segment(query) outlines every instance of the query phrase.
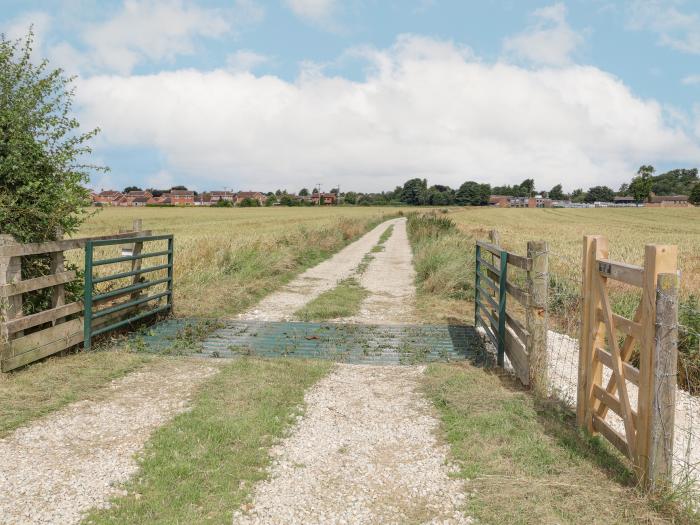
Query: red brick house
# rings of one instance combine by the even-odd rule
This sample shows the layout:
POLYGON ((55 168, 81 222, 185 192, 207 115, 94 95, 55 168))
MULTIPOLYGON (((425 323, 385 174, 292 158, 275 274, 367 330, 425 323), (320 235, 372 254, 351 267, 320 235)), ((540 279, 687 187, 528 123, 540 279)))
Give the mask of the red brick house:
POLYGON ((132 206, 136 205, 141 206, 146 204, 150 198, 154 197, 150 192, 146 191, 137 190, 135 191, 130 191, 123 196, 119 201, 119 206, 132 206))
POLYGON ((238 205, 245 199, 253 199, 258 201, 261 206, 265 205, 266 196, 260 192, 247 191, 243 192, 238 192, 235 196, 235 204, 238 205))
POLYGON ((93 195, 93 203, 103 206, 117 205, 119 200, 124 196, 121 192, 113 190, 103 190, 98 194, 93 195))
POLYGON ((311 200, 312 204, 317 205, 333 205, 337 204, 337 194, 333 193, 313 193, 311 196, 311 200))
POLYGON ((195 197, 194 195, 194 191, 186 190, 171 190, 170 194, 170 198, 172 205, 179 206, 193 206, 195 197))
POLYGON ((232 192, 228 191, 211 191, 211 205, 216 205, 220 201, 228 201, 234 203, 236 199, 236 194, 232 192))

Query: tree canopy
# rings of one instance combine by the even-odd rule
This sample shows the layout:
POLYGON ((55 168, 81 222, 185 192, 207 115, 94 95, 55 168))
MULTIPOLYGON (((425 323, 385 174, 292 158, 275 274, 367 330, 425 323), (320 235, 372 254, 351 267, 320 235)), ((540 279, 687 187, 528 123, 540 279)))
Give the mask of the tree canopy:
POLYGON ((32 58, 33 34, 31 30, 26 38, 13 41, 0 34, 0 232, 12 234, 20 242, 38 242, 56 239, 57 229, 69 234, 75 232, 86 217, 86 212, 90 202, 90 192, 83 186, 88 182, 91 171, 107 169, 91 165, 82 160, 92 150, 87 144, 100 130, 80 132, 78 120, 72 115, 73 90, 70 77, 66 77, 61 69, 51 69, 47 60, 35 63, 32 58))

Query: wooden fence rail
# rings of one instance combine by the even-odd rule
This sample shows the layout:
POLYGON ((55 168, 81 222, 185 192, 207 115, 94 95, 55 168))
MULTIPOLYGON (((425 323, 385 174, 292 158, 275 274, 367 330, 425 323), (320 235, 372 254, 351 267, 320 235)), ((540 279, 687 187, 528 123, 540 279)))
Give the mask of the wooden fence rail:
POLYGON ((675 405, 677 343, 677 292, 678 288, 677 251, 676 246, 646 245, 644 267, 610 261, 607 238, 600 236, 585 236, 583 248, 583 305, 580 341, 577 416, 578 424, 594 434, 600 434, 632 460, 644 484, 651 488, 670 481, 675 405), (609 284, 611 280, 642 289, 641 300, 632 319, 628 319, 613 312, 609 294, 609 284), (624 431, 617 431, 606 418, 609 409, 623 420, 624 431), (630 384, 637 387, 637 404, 633 402, 630 384), (611 370, 610 379, 604 384, 603 367, 611 370), (638 367, 631 363, 638 348, 638 367), (623 343, 617 342, 620 335, 623 343))
POLYGON ((65 286, 77 278, 75 271, 65 271, 65 251, 85 248, 87 241, 149 236, 151 231, 141 231, 140 220, 136 220, 132 230, 106 236, 71 239, 60 239, 50 242, 22 244, 9 235, 0 235, 0 370, 8 371, 71 347, 83 341, 83 300, 65 303, 65 286), (50 274, 26 280, 22 279, 22 257, 47 254, 51 257, 50 274), (23 313, 23 295, 51 287, 51 305, 49 309, 28 315, 23 313))
POLYGON ((475 297, 475 325, 483 328, 487 337, 497 349, 497 364, 503 367, 505 354, 507 355, 520 381, 538 391, 544 391, 547 386, 547 324, 548 252, 547 243, 543 241, 528 242, 528 256, 521 256, 503 249, 498 244, 498 232, 491 231, 491 242, 476 241, 475 297), (509 265, 525 273, 525 286, 520 286, 508 276, 509 265), (517 319, 516 310, 524 311, 525 323, 517 319), (518 306, 509 309, 509 296, 518 306))

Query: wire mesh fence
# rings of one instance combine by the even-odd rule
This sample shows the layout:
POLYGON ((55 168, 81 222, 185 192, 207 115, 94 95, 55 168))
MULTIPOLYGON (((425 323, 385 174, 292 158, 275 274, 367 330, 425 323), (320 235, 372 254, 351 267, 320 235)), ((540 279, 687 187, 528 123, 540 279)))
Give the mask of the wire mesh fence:
MULTIPOLYGON (((673 447, 673 477, 677 488, 695 503, 700 497, 700 313, 697 299, 691 294, 685 293, 680 297, 678 336, 678 383, 676 395, 673 447)), ((550 267, 548 298, 549 316, 549 328, 547 344, 548 385, 549 394, 576 409, 579 366, 579 344, 582 304, 582 277, 580 261, 549 251, 550 267)), ((620 433, 624 435, 624 421, 611 410, 607 410, 606 422, 620 433)), ((632 302, 620 289, 616 306, 620 315, 629 315, 628 304, 632 302)), ((638 387, 628 381, 628 391, 632 408, 638 411, 638 387)), ((607 384, 611 376, 611 369, 603 367, 603 385, 607 384)))

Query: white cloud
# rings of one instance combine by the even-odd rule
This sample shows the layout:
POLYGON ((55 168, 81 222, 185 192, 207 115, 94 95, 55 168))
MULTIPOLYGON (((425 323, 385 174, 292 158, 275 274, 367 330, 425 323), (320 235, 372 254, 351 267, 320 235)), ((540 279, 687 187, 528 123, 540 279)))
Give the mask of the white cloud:
POLYGON ((682 79, 682 83, 686 85, 699 85, 700 83, 700 74, 692 74, 694 75, 689 75, 685 77, 682 79))
POLYGON ((173 62, 177 56, 193 54, 196 50, 198 38, 218 38, 232 31, 236 25, 258 22, 264 15, 263 10, 252 0, 238 0, 230 9, 204 8, 183 0, 125 0, 119 11, 106 21, 86 26, 79 35, 82 45, 80 50, 65 42, 59 43, 50 50, 51 57, 71 72, 84 71, 112 71, 122 74, 129 74, 137 65, 147 62, 173 62))
POLYGON ((227 56, 227 68, 234 72, 243 71, 251 71, 260 66, 269 62, 270 58, 267 56, 250 50, 239 50, 227 56))
POLYGON ((504 63, 486 64, 448 43, 414 37, 403 37, 390 49, 375 52, 373 70, 360 82, 316 72, 291 83, 271 75, 257 76, 246 72, 181 70, 141 76, 99 76, 82 80, 77 93, 86 127, 100 125, 106 145, 153 147, 166 158, 167 169, 196 187, 205 184, 261 189, 290 188, 319 182, 328 187, 339 183, 346 189, 374 190, 389 189, 411 177, 427 177, 430 182, 457 186, 469 178, 502 185, 534 176, 540 189, 561 182, 568 188, 605 184, 616 187, 644 162, 700 162, 700 144, 680 128, 665 121, 663 108, 655 101, 636 98, 619 79, 594 67, 571 66, 534 70, 504 63))
POLYGON ((677 7, 684 3, 677 0, 636 0, 628 6, 628 26, 633 29, 640 30, 648 30, 658 35, 658 44, 680 51, 692 54, 700 54, 700 12, 688 13, 681 10, 677 7))
POLYGON ((566 20, 566 6, 562 3, 557 3, 550 6, 538 9, 533 12, 535 23, 523 32, 512 37, 506 38, 503 45, 504 51, 512 56, 539 64, 558 66, 569 64, 571 60, 571 54, 583 43, 583 37, 569 26, 566 20))
POLYGON ((285 0, 285 4, 299 17, 306 20, 317 23, 327 23, 331 18, 336 7, 336 0, 285 0))
POLYGON ((41 11, 33 11, 24 13, 7 23, 0 23, 0 32, 4 33, 8 39, 12 40, 25 39, 31 26, 34 34, 33 59, 40 59, 43 45, 44 39, 51 25, 51 18, 49 14, 41 11))

